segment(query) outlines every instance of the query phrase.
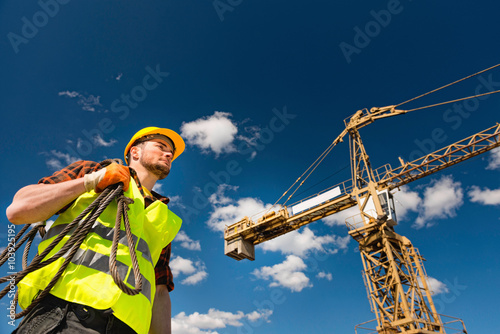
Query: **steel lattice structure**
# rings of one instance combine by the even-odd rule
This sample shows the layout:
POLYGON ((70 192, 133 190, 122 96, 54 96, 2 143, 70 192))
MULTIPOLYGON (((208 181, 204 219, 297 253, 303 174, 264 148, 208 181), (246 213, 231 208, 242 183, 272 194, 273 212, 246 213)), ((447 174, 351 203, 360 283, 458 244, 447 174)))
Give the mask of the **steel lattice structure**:
MULTIPOLYGON (((227 227, 224 234, 226 255, 238 260, 255 258, 254 245, 264 242, 335 213, 357 205, 360 210, 359 214, 346 222, 351 236, 358 242, 363 265, 363 274, 372 310, 376 316, 377 328, 370 333, 388 334, 399 333, 413 334, 422 333, 446 333, 447 325, 436 311, 428 284, 422 258, 409 239, 396 233, 393 228, 397 224, 393 208, 391 190, 454 165, 500 146, 500 123, 439 150, 410 162, 405 162, 400 158, 401 166, 393 168, 388 164, 373 170, 358 130, 378 119, 403 114, 409 112, 390 106, 382 108, 362 109, 345 121, 346 128, 333 142, 330 149, 349 135, 351 159, 351 179, 311 197, 320 199, 322 194, 336 190, 334 196, 301 211, 294 212, 296 208, 311 199, 305 199, 294 206, 280 206, 254 221, 248 217, 227 227)), ((462 320, 453 318, 462 326, 457 333, 466 333, 462 320)))

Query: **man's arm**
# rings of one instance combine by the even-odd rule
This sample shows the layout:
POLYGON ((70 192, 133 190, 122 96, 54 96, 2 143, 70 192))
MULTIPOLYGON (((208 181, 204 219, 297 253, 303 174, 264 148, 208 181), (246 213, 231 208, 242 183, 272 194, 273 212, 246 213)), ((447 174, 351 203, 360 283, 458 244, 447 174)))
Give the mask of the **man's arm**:
POLYGON ((55 173, 50 177, 41 179, 39 184, 29 185, 19 190, 14 197, 12 204, 8 207, 6 213, 9 221, 15 224, 29 224, 45 220, 49 218, 85 192, 94 189, 97 193, 102 191, 108 186, 120 182, 124 184, 124 190, 127 190, 130 177, 130 172, 128 167, 113 163, 104 168, 100 169, 100 165, 93 162, 79 161, 74 163, 62 170, 55 173))
POLYGON ((19 190, 15 195, 12 204, 8 207, 6 212, 8 220, 14 224, 29 224, 34 223, 48 219, 61 209, 86 191, 83 178, 76 179, 54 184, 37 184, 29 185, 19 190))
POLYGON ((150 327, 149 334, 171 334, 171 302, 167 286, 162 284, 156 286, 156 291, 153 305, 152 314, 151 326, 150 327))

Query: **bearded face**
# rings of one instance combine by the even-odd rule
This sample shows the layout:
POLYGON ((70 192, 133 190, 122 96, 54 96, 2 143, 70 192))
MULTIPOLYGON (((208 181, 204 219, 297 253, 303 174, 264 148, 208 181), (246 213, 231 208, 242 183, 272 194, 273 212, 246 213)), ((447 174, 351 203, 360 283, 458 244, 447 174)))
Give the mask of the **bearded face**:
POLYGON ((167 177, 170 171, 172 155, 172 149, 168 145, 163 142, 159 141, 149 141, 145 142, 141 150, 139 161, 147 170, 158 178, 159 181, 167 177))

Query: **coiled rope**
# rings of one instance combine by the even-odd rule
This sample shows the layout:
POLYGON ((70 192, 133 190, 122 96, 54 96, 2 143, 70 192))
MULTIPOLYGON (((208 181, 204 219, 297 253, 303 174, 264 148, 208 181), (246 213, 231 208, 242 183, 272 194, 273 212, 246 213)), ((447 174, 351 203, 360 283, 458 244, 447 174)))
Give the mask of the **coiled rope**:
MULTIPOLYGON (((24 226, 14 239, 15 247, 7 247, 0 256, 0 266, 6 262, 13 252, 17 251, 24 242, 28 239, 23 255, 23 269, 17 273, 0 278, 0 284, 11 281, 0 293, 0 299, 10 292, 12 285, 16 285, 27 275, 54 262, 60 258, 66 259, 47 286, 32 302, 26 309, 14 315, 15 319, 19 319, 27 314, 47 295, 57 282, 67 267, 92 228, 97 219, 112 201, 116 199, 118 208, 116 218, 112 246, 109 261, 110 272, 116 285, 125 293, 129 295, 135 295, 141 292, 143 284, 127 212, 129 204, 133 203, 133 199, 123 196, 123 184, 119 183, 108 187, 81 213, 58 234, 42 253, 35 256, 29 265, 27 263, 29 251, 37 232, 43 237, 45 233, 45 222, 36 224, 21 240, 17 242, 26 231, 30 225, 24 226), (132 289, 126 285, 118 272, 116 258, 122 219, 123 220, 133 268, 136 289, 132 289), (60 242, 70 231, 74 231, 67 241, 55 255, 48 259, 44 259, 60 242)), ((13 301, 17 305, 18 295, 17 291, 13 301)), ((100 164, 111 162, 107 161, 100 164)))

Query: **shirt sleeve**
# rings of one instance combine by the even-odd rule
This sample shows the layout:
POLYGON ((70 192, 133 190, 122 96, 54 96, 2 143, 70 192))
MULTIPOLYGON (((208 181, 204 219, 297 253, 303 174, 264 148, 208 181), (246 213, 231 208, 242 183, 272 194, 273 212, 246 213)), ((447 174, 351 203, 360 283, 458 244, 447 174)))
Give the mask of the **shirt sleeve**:
POLYGON ((162 251, 159 259, 156 265, 155 269, 156 285, 167 285, 168 291, 172 291, 174 288, 173 276, 171 270, 169 266, 170 257, 171 253, 171 244, 168 244, 162 251))
MULTIPOLYGON (((102 168, 101 164, 91 161, 76 161, 68 166, 56 172, 50 176, 42 178, 37 182, 40 184, 54 184, 58 183, 72 180, 77 179, 82 177, 86 174, 96 171, 102 168)), ((67 205, 59 210, 56 214, 59 214, 63 212, 72 205, 73 201, 67 205)))
POLYGON ((56 172, 50 176, 39 179, 38 183, 50 184, 54 184, 66 181, 77 179, 82 177, 86 174, 96 171, 102 168, 101 164, 91 161, 76 161, 68 166, 56 172))

